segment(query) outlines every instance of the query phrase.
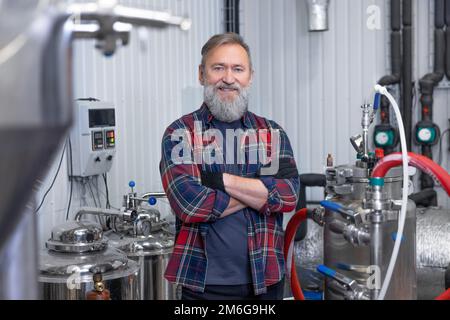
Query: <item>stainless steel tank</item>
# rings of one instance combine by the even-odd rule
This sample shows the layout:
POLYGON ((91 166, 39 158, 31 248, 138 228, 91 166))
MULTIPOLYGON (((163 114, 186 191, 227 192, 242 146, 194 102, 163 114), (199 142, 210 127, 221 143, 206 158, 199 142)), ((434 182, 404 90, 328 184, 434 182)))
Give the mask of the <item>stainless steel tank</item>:
MULTIPOLYGON (((450 246, 446 245, 450 242, 450 210, 446 210, 437 208, 417 208, 417 232, 416 236, 417 252, 416 256, 417 276, 417 298, 420 300, 429 300, 433 299, 445 291, 445 275, 446 269, 450 261, 450 246)), ((323 263, 323 229, 313 222, 308 220, 308 233, 305 239, 295 244, 295 251, 297 270, 305 296, 312 292, 322 293, 322 289, 323 275, 316 271, 316 267, 323 263)))
MULTIPOLYGON (((344 238, 342 234, 338 234, 333 231, 331 225, 333 221, 347 222, 342 215, 326 210, 323 238, 324 242, 324 265, 356 281, 362 286, 366 286, 369 277, 370 255, 370 245, 355 245, 344 238)), ((357 165, 341 166, 327 170, 327 200, 337 202, 359 213, 362 219, 363 228, 370 231, 369 210, 363 209, 363 201, 369 181, 368 170, 357 165)), ((414 202, 409 200, 402 244, 389 288, 386 295, 386 299, 417 299, 416 263, 416 210, 414 202)), ((382 253, 380 266, 381 270, 381 279, 384 279, 393 249, 398 225, 398 218, 399 210, 387 211, 387 221, 381 224, 382 253)), ((384 190, 387 194, 387 198, 397 200, 401 199, 402 182, 401 169, 396 168, 391 170, 385 179, 384 190)), ((332 287, 332 280, 327 277, 325 287, 324 298, 334 300, 344 299, 342 292, 332 287)))
POLYGON ((33 183, 45 174, 72 120, 72 102, 71 79, 66 72, 71 69, 71 33, 69 29, 71 22, 67 20, 68 15, 57 11, 43 1, 33 0, 26 1, 2 0, 0 4, 0 147, 0 175, 5 183, 0 184, 0 273, 8 277, 7 281, 0 278, 0 299, 37 299, 37 273, 29 270, 37 270, 37 257, 35 245, 36 228, 34 218, 26 215, 34 215, 34 209, 26 208, 33 193, 33 183), (15 249, 20 248, 20 252, 15 249))
POLYGON ((88 292, 94 289, 93 274, 101 272, 105 288, 110 291, 111 300, 139 300, 139 267, 136 262, 128 259, 124 252, 112 247, 108 246, 107 239, 103 237, 103 232, 101 226, 95 223, 84 221, 74 221, 55 227, 52 231, 51 237, 46 244, 47 249, 40 253, 40 261, 39 288, 43 299, 50 300, 84 300, 88 292))
POLYGON ((154 231, 147 235, 134 235, 119 233, 113 231, 109 231, 105 234, 108 237, 110 246, 118 248, 126 253, 129 258, 135 260, 140 269, 139 281, 140 295, 143 300, 174 300, 178 299, 176 287, 164 278, 164 273, 171 255, 174 244, 174 234, 162 226, 161 229, 154 231))

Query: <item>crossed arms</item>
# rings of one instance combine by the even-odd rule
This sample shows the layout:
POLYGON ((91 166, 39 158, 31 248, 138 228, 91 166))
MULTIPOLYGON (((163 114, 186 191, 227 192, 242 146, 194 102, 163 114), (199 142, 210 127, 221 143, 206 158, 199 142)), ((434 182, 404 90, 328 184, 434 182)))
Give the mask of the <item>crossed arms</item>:
MULTIPOLYGON (((278 174, 271 176, 264 176, 253 178, 247 178, 223 173, 222 178, 223 188, 216 189, 209 187, 202 177, 202 172, 194 161, 185 161, 181 164, 174 163, 172 157, 172 150, 178 142, 170 140, 173 129, 169 127, 165 132, 162 143, 162 157, 160 165, 160 170, 163 186, 173 210, 179 219, 186 223, 212 222, 232 214, 246 207, 252 208, 261 214, 266 215, 276 212, 291 212, 296 207, 299 184, 298 175, 288 175, 278 174)), ((289 141, 284 131, 281 128, 279 161, 297 171, 289 141)))

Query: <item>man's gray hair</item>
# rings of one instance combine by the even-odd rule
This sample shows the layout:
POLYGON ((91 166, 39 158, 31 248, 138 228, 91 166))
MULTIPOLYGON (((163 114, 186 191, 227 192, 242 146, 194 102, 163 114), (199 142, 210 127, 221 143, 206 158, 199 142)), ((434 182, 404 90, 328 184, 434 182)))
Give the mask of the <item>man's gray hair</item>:
POLYGON ((246 50, 249 59, 250 71, 254 71, 253 70, 251 55, 249 46, 247 44, 239 34, 228 32, 229 33, 219 34, 215 35, 209 39, 203 47, 201 51, 202 56, 201 65, 202 69, 205 70, 205 64, 207 56, 212 50, 220 46, 230 44, 238 44, 246 50))

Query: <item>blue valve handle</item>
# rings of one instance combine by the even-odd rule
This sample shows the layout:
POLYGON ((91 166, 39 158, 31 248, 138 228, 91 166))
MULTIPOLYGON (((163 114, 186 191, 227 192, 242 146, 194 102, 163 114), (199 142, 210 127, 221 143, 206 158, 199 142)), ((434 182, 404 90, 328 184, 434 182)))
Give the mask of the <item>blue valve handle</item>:
POLYGON ((324 208, 334 212, 340 212, 344 209, 342 205, 334 202, 328 201, 321 201, 320 204, 324 208))
POLYGON ((129 181, 129 186, 130 188, 134 188, 136 184, 135 181, 129 181))
POLYGON ((149 197, 148 202, 149 204, 153 206, 154 205, 158 202, 157 201, 155 197, 149 197))
POLYGON ((344 216, 344 217, 353 219, 355 222, 359 222, 356 217, 355 213, 352 209, 345 207, 342 205, 338 203, 330 201, 322 201, 321 200, 320 205, 326 209, 334 212, 339 213, 344 216))
POLYGON ((380 93, 376 93, 375 95, 373 108, 375 111, 379 109, 381 102, 381 95, 380 93))
POLYGON ((351 287, 351 285, 355 281, 339 273, 334 270, 329 268, 324 265, 320 265, 317 267, 317 271, 324 275, 333 279, 346 286, 351 287))
POLYGON ((320 265, 317 267, 317 271, 326 276, 334 278, 336 274, 336 271, 327 267, 324 265, 320 265))

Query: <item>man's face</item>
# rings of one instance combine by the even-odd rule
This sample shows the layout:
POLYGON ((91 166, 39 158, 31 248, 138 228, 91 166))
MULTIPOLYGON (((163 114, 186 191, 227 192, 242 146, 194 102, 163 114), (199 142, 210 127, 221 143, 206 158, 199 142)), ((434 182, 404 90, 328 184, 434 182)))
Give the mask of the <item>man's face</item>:
MULTIPOLYGON (((248 54, 244 48, 237 44, 226 44, 213 49, 208 55, 205 62, 205 70, 200 70, 200 82, 204 85, 219 85, 222 83, 228 86, 237 85, 241 87, 247 87, 251 83, 252 73, 250 69, 248 54)), ((219 87, 217 93, 223 101, 231 101, 235 99, 239 92, 235 89, 230 89, 219 87)))
POLYGON ((226 44, 213 49, 206 58, 204 69, 200 65, 199 72, 199 79, 201 84, 205 86, 205 100, 214 116, 220 120, 230 122, 238 119, 247 109, 248 97, 248 93, 252 78, 252 71, 250 67, 249 57, 245 49, 237 44, 226 44))

